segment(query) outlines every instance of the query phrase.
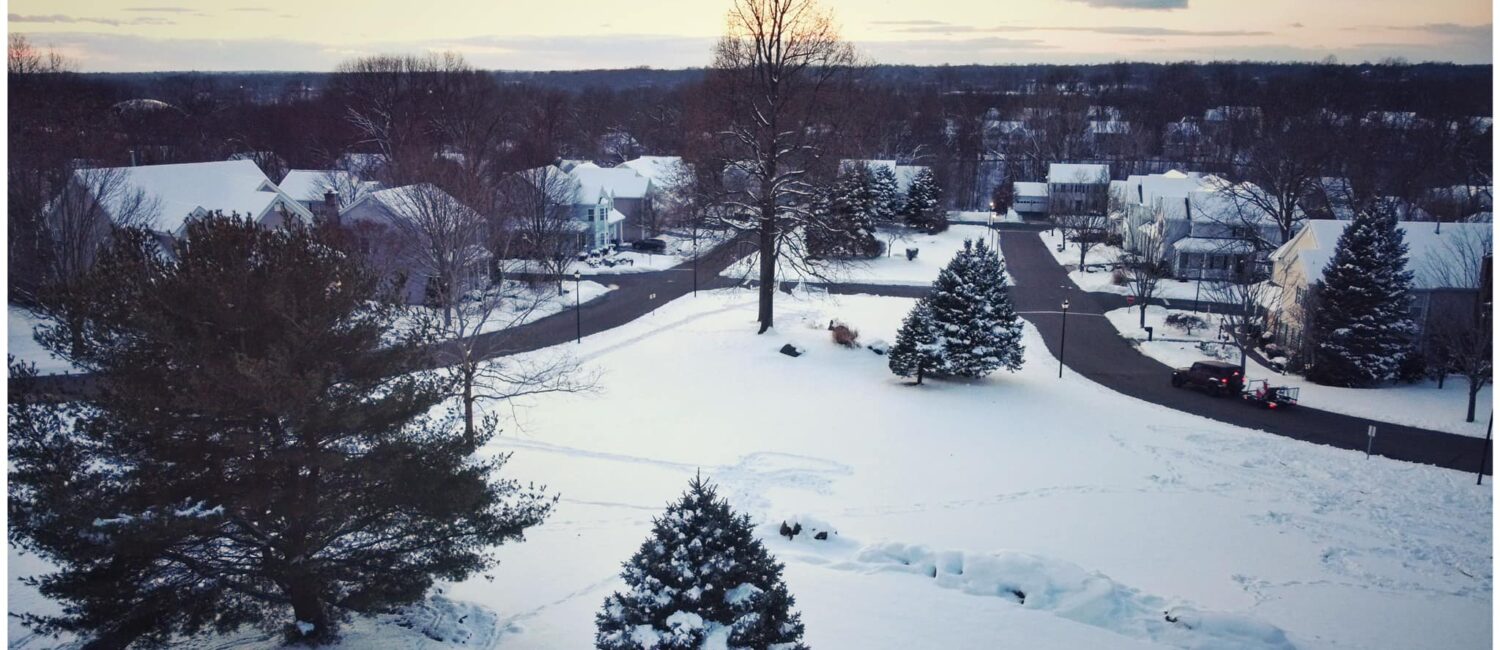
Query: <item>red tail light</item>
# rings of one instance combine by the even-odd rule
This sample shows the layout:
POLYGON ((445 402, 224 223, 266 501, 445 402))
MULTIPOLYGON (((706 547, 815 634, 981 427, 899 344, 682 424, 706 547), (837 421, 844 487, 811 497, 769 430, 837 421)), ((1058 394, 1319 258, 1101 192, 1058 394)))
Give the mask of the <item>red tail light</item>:
POLYGON ((1228 380, 1227 378, 1221 378, 1221 384, 1227 384, 1228 380))
POLYGON ((1274 409, 1277 408, 1277 404, 1275 402, 1271 402, 1269 403, 1268 404, 1268 408, 1274 409))

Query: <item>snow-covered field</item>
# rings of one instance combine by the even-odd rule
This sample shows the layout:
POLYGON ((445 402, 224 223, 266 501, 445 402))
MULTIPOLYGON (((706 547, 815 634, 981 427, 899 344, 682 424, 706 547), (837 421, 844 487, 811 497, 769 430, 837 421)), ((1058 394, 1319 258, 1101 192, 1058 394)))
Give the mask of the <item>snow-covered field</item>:
MULTIPOLYGON (((588 280, 575 283, 571 278, 563 282, 566 293, 559 295, 555 284, 541 282, 533 287, 520 282, 506 282, 503 288, 490 288, 491 292, 501 291, 505 295, 487 316, 479 302, 464 302, 458 307, 466 312, 467 320, 459 319, 456 334, 467 336, 519 326, 575 307, 578 303, 586 304, 603 296, 618 287, 588 280)), ((406 308, 412 315, 403 317, 401 323, 409 323, 418 317, 431 318, 441 322, 441 311, 427 306, 410 306, 406 308)))
MULTIPOLYGON (((447 586, 443 596, 407 616, 449 643, 416 634, 388 619, 356 621, 345 647, 579 648, 592 646, 593 616, 606 595, 622 586, 618 569, 646 537, 652 520, 699 470, 760 524, 763 539, 787 566, 786 576, 814 648, 1302 648, 1481 648, 1491 644, 1491 487, 1476 487, 1470 475, 1324 447, 1225 425, 1121 396, 1075 375, 1060 380, 1035 330, 1026 326, 1027 368, 978 381, 909 385, 888 373, 883 356, 834 346, 825 327, 831 317, 861 329, 861 340, 891 339, 912 300, 866 296, 778 298, 778 328, 757 337, 753 292, 730 289, 677 300, 628 325, 584 339, 577 353, 604 373, 600 394, 544 396, 526 401, 490 452, 514 452, 508 475, 547 484, 563 498, 553 517, 521 543, 499 548, 500 565, 490 575, 447 586), (775 527, 793 519, 836 531, 828 542, 777 537, 775 527), (799 359, 776 353, 788 341, 807 350, 799 359)), ((40 607, 35 594, 19 584, 12 552, 11 612, 40 607)), ((247 633, 235 647, 270 647, 274 641, 247 633)), ((25 635, 12 618, 11 639, 25 635)))
MULTIPOLYGON (((1479 395, 1475 422, 1464 422, 1467 404, 1467 382, 1460 376, 1449 377, 1442 390, 1431 380, 1413 384, 1396 384, 1380 388, 1358 389, 1323 386, 1310 382, 1300 375, 1268 369, 1251 358, 1247 362, 1247 377, 1251 379, 1271 379, 1273 384, 1300 387, 1300 403, 1317 409, 1476 437, 1484 437, 1489 412, 1493 403, 1491 386, 1483 387, 1479 395)), ((1191 335, 1166 325, 1165 318, 1170 313, 1193 313, 1189 310, 1170 310, 1154 305, 1147 310, 1147 326, 1153 327, 1155 340, 1148 343, 1139 323, 1139 312, 1134 308, 1112 310, 1105 315, 1123 337, 1135 339, 1141 352, 1172 367, 1182 367, 1207 357, 1196 341, 1215 341, 1218 326, 1212 315, 1199 313, 1211 325, 1203 330, 1194 330, 1191 335)), ((1238 352, 1234 351, 1229 361, 1238 362, 1238 352)))
MULTIPOLYGON (((936 235, 917 232, 895 232, 881 231, 876 234, 888 251, 886 255, 872 259, 835 262, 825 265, 825 279, 814 278, 783 263, 779 277, 791 281, 857 283, 883 285, 927 286, 933 282, 939 273, 962 247, 965 239, 986 241, 993 246, 994 240, 985 238, 991 236, 987 226, 955 225, 936 235), (917 258, 909 260, 904 256, 907 248, 918 248, 917 258)), ((720 275, 733 278, 757 278, 757 255, 750 255, 727 267, 720 275)), ((1013 275, 1006 278, 1013 284, 1013 275)))
POLYGON ((39 375, 65 374, 79 371, 68 362, 53 355, 39 344, 34 337, 35 328, 48 322, 35 316, 31 312, 11 305, 8 310, 8 337, 7 354, 12 355, 19 361, 34 363, 39 375))

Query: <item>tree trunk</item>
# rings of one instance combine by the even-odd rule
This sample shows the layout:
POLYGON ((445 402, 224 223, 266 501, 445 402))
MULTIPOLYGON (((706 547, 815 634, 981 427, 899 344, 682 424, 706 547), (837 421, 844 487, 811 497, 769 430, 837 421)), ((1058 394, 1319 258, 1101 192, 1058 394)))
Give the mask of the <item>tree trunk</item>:
POLYGON ((759 333, 763 333, 769 330, 774 324, 773 302, 776 288, 775 257, 775 205, 767 199, 762 206, 759 240, 760 275, 758 320, 760 324, 759 333))
POLYGON ((1475 422, 1475 416, 1477 395, 1482 387, 1482 381, 1476 381, 1472 376, 1469 380, 1469 392, 1467 408, 1466 421, 1470 423, 1475 422))
POLYGON ((465 371, 463 381, 463 392, 462 399, 464 407, 465 427, 465 440, 472 442, 474 438, 474 400, 472 388, 474 381, 472 373, 465 371))
POLYGON ((924 371, 924 365, 919 363, 916 370, 916 384, 920 386, 923 382, 924 371))
POLYGON ((321 595, 316 579, 310 576, 302 576, 293 580, 289 585, 287 595, 293 608, 295 620, 287 635, 288 639, 292 641, 320 645, 334 640, 334 630, 331 617, 321 595), (304 631, 306 624, 313 626, 304 631))

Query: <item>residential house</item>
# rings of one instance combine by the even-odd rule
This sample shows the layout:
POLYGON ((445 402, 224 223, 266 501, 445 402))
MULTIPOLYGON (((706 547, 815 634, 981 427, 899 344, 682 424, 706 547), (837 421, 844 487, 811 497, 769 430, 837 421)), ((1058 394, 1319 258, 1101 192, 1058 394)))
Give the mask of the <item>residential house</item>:
POLYGON ((455 226, 455 232, 482 233, 485 221, 481 215, 431 183, 422 183, 369 192, 339 212, 339 224, 353 234, 372 264, 389 279, 400 284, 396 288, 400 298, 410 304, 423 304, 435 293, 445 269, 455 270, 459 294, 488 284, 490 255, 481 236, 467 236, 468 242, 433 245, 421 224, 438 222, 457 223, 468 222, 472 229, 455 226))
POLYGON ((1090 120, 1084 128, 1083 141, 1090 151, 1097 156, 1117 156, 1126 154, 1130 151, 1132 142, 1131 126, 1130 122, 1114 119, 1110 120, 1090 120))
POLYGON ((1278 240, 1279 228, 1274 219, 1253 206, 1240 202, 1218 190, 1216 186, 1224 181, 1210 178, 1211 188, 1192 191, 1183 199, 1182 210, 1169 210, 1162 216, 1164 228, 1162 238, 1166 247, 1165 261, 1170 265, 1173 275, 1181 279, 1246 279, 1262 274, 1265 261, 1264 242, 1278 240))
POLYGON ((1181 120, 1168 123, 1163 130, 1163 153, 1166 158, 1188 161, 1197 159, 1206 153, 1208 142, 1203 130, 1198 121, 1187 118, 1181 120))
POLYGON ((1014 193, 1012 209, 1024 217, 1046 216, 1049 210, 1048 193, 1048 184, 1043 182, 1013 182, 1014 193))
POLYGON ((1048 188, 1048 213, 1052 216, 1088 214, 1105 214, 1108 206, 1109 172, 1108 165, 1096 164, 1053 163, 1049 165, 1047 181, 1048 188))
POLYGON ((569 222, 566 228, 574 232, 574 252, 596 251, 624 241, 623 225, 627 217, 615 207, 615 195, 603 184, 581 182, 579 178, 554 165, 522 171, 517 175, 521 182, 528 183, 544 194, 543 201, 550 204, 561 204, 569 222))
MULTIPOLYGON (((1473 276, 1474 270, 1462 267, 1478 262, 1473 256, 1487 257, 1491 248, 1493 225, 1488 223, 1452 223, 1408 222, 1397 223, 1408 247, 1406 270, 1412 273, 1412 301, 1409 314, 1418 327, 1418 341, 1426 341, 1422 335, 1439 319, 1473 317, 1480 298, 1481 279, 1473 276)), ((1316 219, 1305 222, 1301 230, 1271 255, 1271 281, 1280 288, 1275 304, 1269 305, 1271 329, 1278 343, 1292 350, 1302 349, 1315 289, 1334 254, 1338 240, 1350 221, 1316 219)))
MULTIPOLYGON (((1111 185, 1116 214, 1111 214, 1116 232, 1121 236, 1122 246, 1127 250, 1140 252, 1143 245, 1141 234, 1155 231, 1142 229, 1154 226, 1159 222, 1174 220, 1186 223, 1186 199, 1191 193, 1208 187, 1208 180, 1200 174, 1172 170, 1162 174, 1133 175, 1111 185)), ((1169 243, 1153 237, 1149 240, 1154 245, 1163 246, 1169 243)), ((1164 231, 1187 235, 1180 228, 1164 231)))
POLYGON ((622 166, 605 168, 590 162, 577 164, 568 172, 579 185, 585 199, 592 202, 606 193, 610 198, 612 208, 625 218, 616 224, 611 239, 622 241, 635 241, 652 237, 660 233, 655 208, 655 193, 651 179, 641 174, 634 168, 622 166))
POLYGON ((96 197, 111 220, 118 221, 124 211, 145 205, 152 213, 143 216, 152 230, 170 237, 181 236, 189 219, 219 212, 226 215, 237 214, 269 227, 277 227, 294 220, 310 223, 313 215, 307 208, 284 193, 250 160, 170 164, 129 167, 80 169, 75 171, 69 185, 70 190, 97 192, 98 179, 107 176, 115 179, 107 196, 96 197))
POLYGON ((305 207, 315 216, 322 218, 337 217, 341 209, 350 205, 364 195, 380 189, 380 183, 372 181, 362 181, 354 172, 336 170, 290 170, 278 185, 283 192, 305 207))

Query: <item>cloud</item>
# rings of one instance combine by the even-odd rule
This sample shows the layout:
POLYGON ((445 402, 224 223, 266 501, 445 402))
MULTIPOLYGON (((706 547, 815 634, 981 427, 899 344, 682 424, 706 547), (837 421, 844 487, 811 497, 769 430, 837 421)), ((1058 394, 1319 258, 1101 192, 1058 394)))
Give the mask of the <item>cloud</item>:
POLYGON ((927 19, 914 19, 912 20, 882 20, 870 21, 870 24, 877 25, 900 26, 927 26, 946 25, 950 24, 943 21, 927 19))
POLYGON ((104 18, 69 16, 61 14, 39 15, 24 15, 13 13, 8 13, 8 22, 13 23, 81 24, 89 23, 113 26, 130 25, 165 25, 176 24, 172 20, 159 17, 141 17, 128 20, 123 20, 104 18))
POLYGON ((158 7, 127 7, 122 10, 132 12, 154 12, 177 13, 198 13, 195 9, 186 7, 170 6, 162 6, 158 7))
POLYGON ((1190 0, 1071 0, 1075 2, 1081 2, 1094 7, 1142 10, 1171 10, 1187 8, 1190 0))
POLYGON ((271 12, 272 10, 267 7, 236 7, 231 9, 231 11, 238 12, 271 12))
POLYGON ((1069 32, 1083 32, 1101 34, 1132 36, 1261 36, 1272 34, 1266 31, 1234 30, 1197 30, 1168 28, 1145 26, 1111 26, 1091 27, 1069 26, 1005 26, 983 27, 963 25, 941 25, 929 26, 924 25, 904 28, 896 31, 908 33, 939 34, 984 33, 1008 33, 1046 31, 1069 32))

